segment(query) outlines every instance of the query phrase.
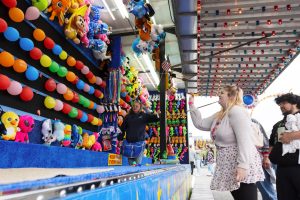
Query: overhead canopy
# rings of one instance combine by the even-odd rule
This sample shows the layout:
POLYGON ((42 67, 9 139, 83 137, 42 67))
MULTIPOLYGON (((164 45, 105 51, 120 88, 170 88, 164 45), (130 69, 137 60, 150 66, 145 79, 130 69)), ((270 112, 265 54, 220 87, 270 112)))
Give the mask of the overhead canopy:
MULTIPOLYGON (((197 6, 198 0, 147 0, 155 10, 154 20, 156 24, 162 24, 167 33, 166 42, 166 53, 169 57, 172 66, 172 72, 178 88, 187 88, 188 93, 199 93, 204 96, 215 95, 222 86, 230 84, 236 84, 243 88, 245 93, 260 94, 271 84, 299 53, 299 42, 300 2, 293 0, 242 0, 238 1, 226 0, 201 0, 200 16, 197 15, 197 6), (197 26, 199 18, 200 20, 200 30, 197 26)), ((119 11, 116 2, 122 0, 106 0, 115 18, 114 21, 105 8, 102 20, 112 26, 114 35, 122 35, 123 50, 130 59, 130 63, 140 71, 140 75, 149 89, 153 90, 157 83, 153 74, 149 72, 150 66, 148 66, 144 59, 135 57, 131 48, 132 42, 136 36, 134 25, 134 16, 129 13, 129 19, 124 19, 119 11)), ((103 0, 95 0, 95 4, 104 6, 103 0)), ((126 5, 128 0, 123 1, 126 5)))

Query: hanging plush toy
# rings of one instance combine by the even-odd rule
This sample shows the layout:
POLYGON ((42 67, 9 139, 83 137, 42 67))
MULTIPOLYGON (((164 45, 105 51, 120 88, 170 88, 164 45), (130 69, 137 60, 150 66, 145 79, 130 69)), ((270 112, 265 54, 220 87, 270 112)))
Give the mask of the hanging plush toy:
POLYGON ((128 5, 129 14, 130 13, 132 13, 135 17, 140 19, 141 18, 146 17, 149 21, 151 16, 152 17, 155 13, 155 12, 150 4, 146 3, 145 4, 143 0, 131 0, 128 5))
POLYGON ((7 140, 15 140, 16 134, 18 130, 19 117, 16 113, 12 112, 6 112, 1 116, 1 120, 6 129, 7 130, 6 135, 2 135, 2 139, 7 140))
POLYGON ((18 125, 20 129, 16 134, 16 136, 15 141, 18 142, 28 143, 29 141, 28 133, 31 132, 34 127, 34 118, 33 120, 32 116, 26 115, 20 117, 19 125, 18 125))
POLYGON ((54 123, 54 130, 53 135, 55 136, 58 141, 62 141, 64 138, 64 133, 65 125, 63 123, 58 120, 57 119, 54 123))
POLYGON ((141 40, 140 37, 138 37, 133 41, 132 45, 132 49, 137 55, 138 56, 139 56, 144 53, 148 53, 152 52, 155 48, 158 48, 158 45, 157 44, 153 42, 149 42, 141 40))
POLYGON ((82 137, 82 128, 74 124, 72 127, 71 143, 71 147, 76 148, 76 149, 81 147, 82 145, 83 140, 82 137))
POLYGON ((95 142, 91 148, 92 151, 102 151, 102 149, 101 144, 97 141, 99 137, 99 133, 95 132, 93 134, 95 137, 95 142))
POLYGON ((71 4, 72 3, 68 0, 52 0, 51 6, 49 7, 47 11, 50 12, 51 12, 50 20, 53 21, 55 17, 58 17, 59 23, 62 26, 64 22, 64 17, 69 8, 71 4))

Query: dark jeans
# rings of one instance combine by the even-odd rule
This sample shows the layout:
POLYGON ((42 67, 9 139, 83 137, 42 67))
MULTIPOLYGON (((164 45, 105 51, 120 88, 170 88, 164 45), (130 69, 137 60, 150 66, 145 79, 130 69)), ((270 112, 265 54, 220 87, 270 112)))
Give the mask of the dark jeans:
POLYGON ((143 148, 139 156, 135 158, 128 158, 128 164, 131 165, 135 165, 133 164, 140 165, 142 163, 142 159, 144 155, 144 148, 143 148))
POLYGON ((296 166, 282 167, 278 166, 277 168, 276 175, 277 176, 276 181, 277 194, 278 200, 300 200, 300 166, 296 166))
POLYGON ((232 191, 231 192, 231 193, 234 198, 234 200, 257 200, 257 187, 255 183, 245 184, 247 183, 241 183, 240 188, 236 190, 232 191))

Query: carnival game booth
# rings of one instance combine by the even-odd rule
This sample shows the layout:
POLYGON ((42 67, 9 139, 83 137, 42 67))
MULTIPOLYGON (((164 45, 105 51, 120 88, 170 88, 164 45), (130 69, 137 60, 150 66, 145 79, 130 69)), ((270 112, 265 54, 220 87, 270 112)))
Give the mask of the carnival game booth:
POLYGON ((0 149, 2 153, 0 165, 0 199, 52 199, 56 198, 85 199, 93 199, 101 197, 105 199, 168 199, 172 198, 187 199, 190 187, 190 176, 189 167, 184 165, 152 165, 153 159, 143 157, 142 166, 128 166, 127 159, 121 155, 117 137, 120 132, 118 125, 119 116, 121 109, 121 79, 123 75, 120 69, 121 63, 121 38, 117 36, 110 37, 111 31, 110 25, 101 20, 101 8, 96 6, 90 1, 51 1, 18 1, 1 0, 0 12, 0 119, 0 149))

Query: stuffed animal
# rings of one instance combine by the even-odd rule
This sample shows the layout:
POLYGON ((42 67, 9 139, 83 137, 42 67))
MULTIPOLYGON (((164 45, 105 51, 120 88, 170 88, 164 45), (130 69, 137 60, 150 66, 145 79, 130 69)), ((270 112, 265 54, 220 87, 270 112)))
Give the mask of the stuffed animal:
POLYGON ((71 147, 78 148, 80 148, 82 145, 83 140, 82 137, 82 129, 81 127, 74 124, 73 124, 72 128, 71 143, 71 147))
POLYGON ((49 12, 51 12, 50 20, 53 21, 55 17, 58 17, 59 23, 62 26, 64 22, 64 17, 66 13, 71 5, 71 2, 68 0, 52 0, 51 6, 46 10, 49 12))
POLYGON ((85 34, 87 30, 86 24, 84 18, 85 14, 89 8, 88 4, 75 10, 73 14, 72 14, 70 18, 66 18, 65 21, 65 25, 64 32, 67 38, 73 40, 74 43, 79 44, 80 42, 79 38, 83 37, 85 34))
POLYGON ((106 44, 106 43, 99 39, 90 39, 89 41, 88 48, 92 49, 93 56, 98 60, 102 60, 102 61, 104 60, 111 59, 111 56, 109 55, 107 55, 107 48, 108 48, 106 44))
POLYGON ((16 134, 18 130, 19 118, 19 117, 16 113, 12 112, 6 112, 1 116, 1 120, 6 129, 6 135, 2 135, 2 139, 7 140, 15 140, 16 134))
POLYGON ((97 141, 99 136, 99 133, 95 132, 93 134, 95 137, 95 143, 92 145, 91 150, 94 151, 102 151, 102 149, 101 144, 97 141))
POLYGON ((138 56, 139 56, 144 53, 148 53, 152 52, 155 48, 158 48, 158 45, 157 44, 153 42, 149 42, 141 40, 140 37, 138 37, 133 41, 132 45, 132 49, 137 55, 138 56))
POLYGON ((151 16, 152 17, 155 13, 155 12, 152 7, 149 3, 144 3, 144 1, 142 0, 131 0, 128 5, 129 14, 130 13, 132 13, 135 17, 140 19, 141 18, 146 17, 149 21, 151 16))
POLYGON ((64 137, 62 141, 61 142, 62 146, 66 147, 70 146, 71 142, 71 139, 72 129, 71 125, 67 124, 66 123, 64 130, 64 137))
POLYGON ((64 132, 65 126, 61 121, 57 120, 54 123, 54 130, 53 134, 59 142, 63 140, 64 138, 64 132))
POLYGON ((20 129, 16 134, 16 136, 15 141, 17 142, 28 143, 29 141, 28 133, 31 132, 34 127, 34 118, 33 120, 32 116, 26 115, 20 117, 19 125, 18 125, 20 129))
POLYGON ((167 152, 168 156, 174 156, 175 155, 174 150, 171 144, 167 144, 167 152))
POLYGON ((56 140, 56 138, 53 134, 52 123, 50 119, 46 119, 43 123, 42 125, 42 129, 41 131, 43 136, 42 139, 44 140, 44 144, 47 145, 52 145, 50 144, 56 140))
POLYGON ((82 147, 86 149, 91 149, 91 148, 95 143, 96 142, 96 138, 94 134, 90 135, 88 133, 84 133, 83 136, 83 140, 82 147))
MULTIPOLYGON (((287 115, 286 120, 285 126, 287 130, 285 131, 288 132, 292 132, 299 131, 300 129, 300 127, 298 127, 298 124, 300 124, 300 115, 299 113, 294 115, 292 114, 287 115)), ((288 144, 283 144, 282 147, 282 156, 283 156, 288 153, 295 153, 298 148, 299 151, 300 147, 300 141, 298 138, 297 140, 293 140, 288 144)), ((300 163, 300 156, 299 154, 298 163, 300 163)))

